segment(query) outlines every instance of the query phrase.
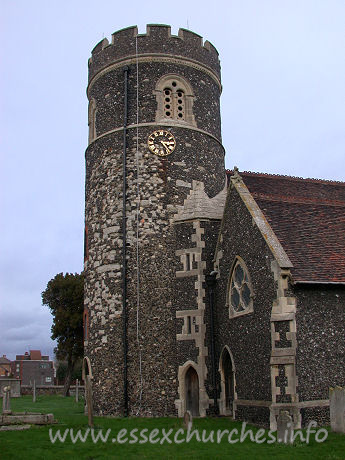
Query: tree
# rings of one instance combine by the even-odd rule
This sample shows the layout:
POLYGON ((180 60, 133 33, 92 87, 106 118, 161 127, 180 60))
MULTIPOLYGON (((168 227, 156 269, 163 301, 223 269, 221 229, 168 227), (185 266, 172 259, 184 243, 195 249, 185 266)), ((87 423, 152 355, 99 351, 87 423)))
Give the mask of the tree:
POLYGON ((64 387, 64 396, 68 396, 72 378, 73 371, 76 363, 83 355, 83 319, 84 301, 83 296, 84 288, 84 279, 83 274, 60 273, 47 283, 47 288, 42 293, 42 304, 48 306, 53 316, 53 324, 51 329, 52 333, 51 338, 57 340, 57 346, 54 351, 58 360, 66 360, 67 364, 66 375, 64 387))
MULTIPOLYGON (((56 364, 56 377, 59 384, 64 384, 66 378, 67 372, 67 362, 65 361, 57 361, 56 364)), ((82 359, 77 359, 79 360, 75 363, 72 375, 72 382, 77 380, 77 378, 80 382, 82 378, 82 359)))
POLYGON ((58 363, 56 369, 56 379, 58 383, 56 384, 60 385, 65 383, 66 376, 67 372, 67 362, 63 361, 58 361, 58 363))

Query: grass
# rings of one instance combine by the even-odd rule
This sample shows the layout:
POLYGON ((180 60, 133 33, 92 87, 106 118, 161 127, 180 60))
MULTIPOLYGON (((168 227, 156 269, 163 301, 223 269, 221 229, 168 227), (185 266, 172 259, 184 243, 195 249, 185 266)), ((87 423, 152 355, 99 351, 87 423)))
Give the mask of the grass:
MULTIPOLYGON (((62 435, 67 428, 73 428, 74 435, 81 428, 83 435, 87 428, 87 417, 83 415, 83 403, 76 403, 73 398, 64 398, 60 396, 41 396, 37 398, 37 402, 33 404, 31 396, 25 396, 11 400, 12 410, 17 412, 22 411, 53 413, 59 424, 51 426, 34 426, 27 431, 0 432, 0 458, 21 460, 76 459, 94 460, 103 459, 153 459, 157 458, 166 459, 181 459, 187 457, 194 459, 221 459, 225 458, 238 459, 282 459, 345 460, 345 435, 330 432, 326 441, 322 443, 317 443, 312 435, 309 445, 296 440, 295 445, 287 446, 275 443, 271 444, 264 443, 258 444, 250 441, 248 436, 244 443, 229 444, 226 435, 219 444, 215 442, 197 442, 194 437, 189 443, 171 444, 167 442, 152 444, 148 442, 144 443, 111 443, 112 438, 125 428, 129 432, 136 428, 140 431, 146 428, 149 432, 155 428, 160 430, 159 438, 162 438, 162 429, 168 430, 173 428, 172 440, 176 431, 183 427, 182 420, 175 418, 107 418, 95 417, 95 434, 102 428, 104 436, 108 428, 112 430, 107 443, 99 442, 93 443, 90 434, 84 444, 79 440, 74 444, 68 435, 64 443, 58 441, 51 443, 49 436, 49 428, 54 434, 59 428, 62 435)), ((235 428, 241 431, 241 422, 231 422, 226 418, 207 418, 203 419, 194 419, 193 429, 206 430, 208 436, 211 430, 231 430, 235 428)), ((249 425, 255 435, 259 429, 249 425)))

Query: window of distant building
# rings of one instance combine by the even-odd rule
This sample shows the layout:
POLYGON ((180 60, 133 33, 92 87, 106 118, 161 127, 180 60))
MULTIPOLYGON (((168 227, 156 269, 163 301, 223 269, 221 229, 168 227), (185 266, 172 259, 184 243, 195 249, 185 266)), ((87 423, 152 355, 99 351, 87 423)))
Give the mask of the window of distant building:
POLYGON ((253 312, 253 295, 249 272, 244 262, 241 258, 237 257, 234 263, 230 276, 229 282, 227 303, 229 308, 229 316, 234 317, 253 312))

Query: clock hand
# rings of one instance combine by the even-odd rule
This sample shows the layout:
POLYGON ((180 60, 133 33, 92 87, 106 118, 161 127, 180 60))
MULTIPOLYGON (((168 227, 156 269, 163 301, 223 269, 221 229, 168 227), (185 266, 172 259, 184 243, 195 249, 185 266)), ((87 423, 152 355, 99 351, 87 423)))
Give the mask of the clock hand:
POLYGON ((168 154, 170 153, 170 150, 168 149, 167 142, 163 141, 160 141, 163 145, 165 149, 168 154))

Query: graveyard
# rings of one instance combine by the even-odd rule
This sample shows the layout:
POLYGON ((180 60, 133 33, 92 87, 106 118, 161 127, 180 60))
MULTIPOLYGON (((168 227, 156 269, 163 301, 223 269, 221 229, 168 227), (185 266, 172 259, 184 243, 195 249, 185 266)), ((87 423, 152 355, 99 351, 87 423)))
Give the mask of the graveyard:
MULTIPOLYGON (((187 457, 201 459, 212 458, 250 459, 254 458, 301 459, 343 460, 345 449, 345 434, 332 431, 330 427, 323 427, 327 432, 327 438, 322 442, 315 441, 315 433, 311 433, 308 444, 297 437, 293 443, 266 442, 270 439, 268 430, 247 424, 244 430, 246 437, 242 443, 239 438, 244 425, 240 422, 233 421, 228 417, 185 418, 167 417, 146 418, 136 417, 93 417, 93 439, 89 426, 89 418, 85 410, 83 398, 79 397, 77 402, 75 396, 65 398, 59 395, 51 396, 37 394, 35 402, 32 395, 21 396, 7 401, 5 410, 13 413, 52 414, 55 422, 43 425, 25 424, 26 429, 11 431, 0 429, 1 459, 76 459, 149 458, 168 458, 175 459, 187 457), (195 433, 187 443, 188 423, 191 423, 190 432, 198 431, 200 441, 195 433), (59 429, 62 436, 69 430, 64 442, 60 441, 55 435, 59 429), (84 441, 75 438, 79 429, 84 441), (98 437, 99 433, 103 434, 104 442, 98 437), (176 443, 173 436, 179 431, 176 443), (232 435, 229 442, 229 435, 232 431, 232 435), (105 441, 107 431, 109 435, 105 441)), ((302 436, 306 437, 307 431, 302 429, 302 436)), ((319 440, 325 438, 324 433, 320 433, 319 440)), ((287 415, 282 414, 282 424, 287 415)))

